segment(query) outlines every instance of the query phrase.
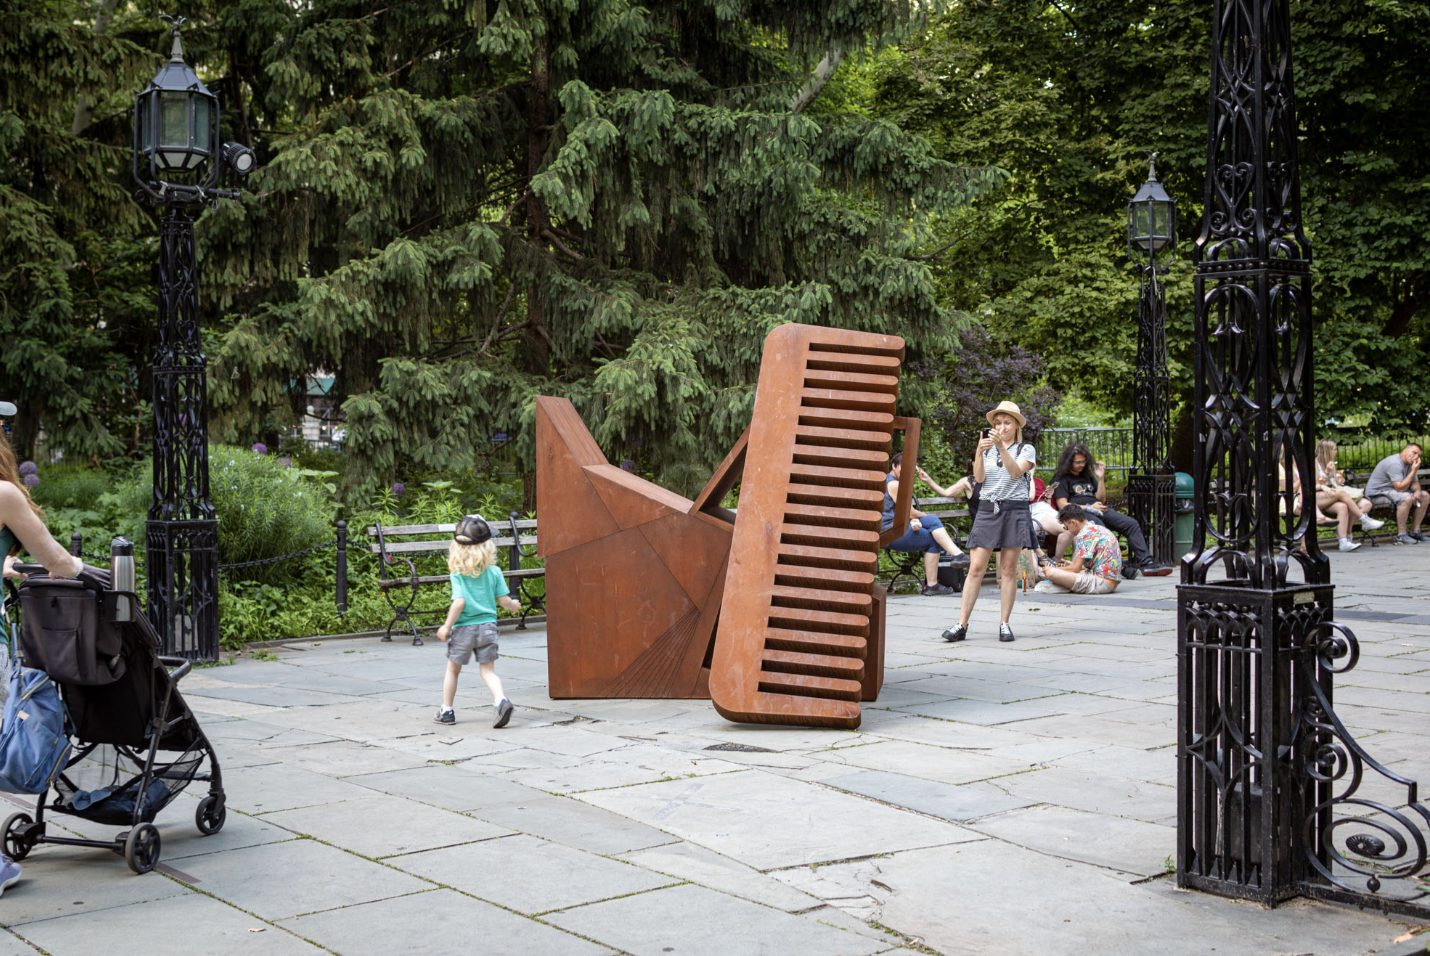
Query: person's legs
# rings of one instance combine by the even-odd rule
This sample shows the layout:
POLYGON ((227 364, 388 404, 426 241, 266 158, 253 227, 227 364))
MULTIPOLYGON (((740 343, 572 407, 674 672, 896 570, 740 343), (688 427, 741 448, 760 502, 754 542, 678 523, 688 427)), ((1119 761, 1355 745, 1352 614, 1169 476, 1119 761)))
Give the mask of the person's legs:
POLYGON ((1430 505, 1430 492, 1421 490, 1412 497, 1415 503, 1415 512, 1411 529, 1412 532, 1418 532, 1425 517, 1427 509, 1427 505, 1430 505))
POLYGON ((1407 531, 1407 520, 1414 500, 1412 496, 1406 494, 1405 498, 1398 503, 1396 509, 1396 518, 1399 534, 1405 534, 1407 531))
POLYGON ((1000 623, 1008 623, 1014 605, 1016 593, 1016 576, 1018 559, 1023 549, 1018 547, 1007 547, 999 549, 998 570, 998 578, 1000 589, 1000 623))
POLYGON ((1128 516, 1112 510, 1100 513, 1101 523, 1113 531, 1126 537, 1132 554, 1134 567, 1150 564, 1152 560, 1146 540, 1136 520, 1128 516))
POLYGON ((501 681, 495 671, 494 663, 480 663, 479 673, 493 695, 494 703, 499 704, 505 697, 501 681))
POLYGON ((1046 567, 1041 569, 1042 576, 1046 579, 1061 587, 1072 590, 1077 578, 1077 573, 1064 568, 1052 567, 1046 567))
POLYGON ((938 584, 937 575, 939 556, 938 551, 926 551, 924 554, 924 567, 926 578, 926 582, 929 587, 933 587, 938 584))
POLYGON ((1351 524, 1351 510, 1347 503, 1337 499, 1324 506, 1324 510, 1337 521, 1337 535, 1338 541, 1349 537, 1351 524))
POLYGON ((457 688, 458 680, 462 665, 449 660, 444 678, 443 691, 443 709, 452 709, 457 688))
POLYGON ((959 625, 966 626, 979 595, 983 578, 992 552, 991 548, 972 548, 970 552, 970 564, 962 592, 959 625))
POLYGON ((960 549, 953 540, 946 528, 941 525, 934 529, 930 529, 930 533, 933 539, 943 551, 955 557, 962 553, 960 549))

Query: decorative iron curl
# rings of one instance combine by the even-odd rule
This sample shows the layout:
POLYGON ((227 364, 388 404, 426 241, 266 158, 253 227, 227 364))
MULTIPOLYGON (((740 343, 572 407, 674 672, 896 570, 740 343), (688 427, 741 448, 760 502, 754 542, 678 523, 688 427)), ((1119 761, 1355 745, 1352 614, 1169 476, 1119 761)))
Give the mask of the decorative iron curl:
MULTIPOLYGON (((1336 865, 1365 878, 1365 891, 1378 894, 1385 880, 1410 881, 1419 876, 1426 866, 1428 854, 1427 840, 1420 826, 1406 813, 1375 801, 1356 798, 1336 798, 1317 805, 1308 815, 1304 824, 1304 835, 1308 861, 1329 883, 1358 893, 1361 889, 1335 874, 1336 865), (1321 828, 1319 845, 1330 865, 1311 849, 1316 845, 1313 828, 1321 814, 1333 814, 1337 807, 1358 806, 1369 810, 1375 815, 1339 817, 1321 828), (1336 836, 1339 829, 1352 827, 1364 828, 1345 839, 1345 853, 1336 846, 1336 836)), ((1414 890, 1414 899, 1430 896, 1430 889, 1407 881, 1414 890)), ((1410 807, 1430 825, 1430 813, 1421 805, 1413 803, 1410 807)))
POLYGON ((1314 654, 1318 666, 1325 672, 1332 674, 1344 674, 1355 668, 1359 658, 1359 644, 1354 634, 1348 626, 1332 620, 1321 620, 1306 633, 1306 648, 1314 654))

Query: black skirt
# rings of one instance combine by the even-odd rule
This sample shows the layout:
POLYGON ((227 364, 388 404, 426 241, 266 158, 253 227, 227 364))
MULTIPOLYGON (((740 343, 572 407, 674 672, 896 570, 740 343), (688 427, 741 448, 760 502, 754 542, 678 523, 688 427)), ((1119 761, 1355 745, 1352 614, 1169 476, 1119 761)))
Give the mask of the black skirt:
POLYGON ((1033 525, 1027 500, 993 501, 984 500, 979 502, 978 510, 967 543, 968 548, 1027 548, 1033 540, 1033 525))

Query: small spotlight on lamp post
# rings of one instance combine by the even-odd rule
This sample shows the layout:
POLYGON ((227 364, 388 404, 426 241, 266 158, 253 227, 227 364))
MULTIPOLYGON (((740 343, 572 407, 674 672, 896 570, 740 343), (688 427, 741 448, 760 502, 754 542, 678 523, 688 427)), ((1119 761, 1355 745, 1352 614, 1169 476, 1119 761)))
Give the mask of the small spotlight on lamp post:
POLYGON ((158 302, 158 343, 153 364, 153 493, 146 526, 148 615, 161 635, 164 653, 211 661, 218 657, 218 578, 217 523, 209 495, 205 361, 200 334, 193 216, 205 206, 240 195, 236 190, 221 188, 227 171, 244 177, 257 166, 252 150, 239 143, 219 143, 220 117, 218 101, 184 60, 180 32, 184 18, 163 18, 171 27, 172 47, 169 59, 135 99, 133 175, 143 198, 162 206, 158 302))
POLYGON ((1177 205, 1157 180, 1155 165, 1156 153, 1150 154, 1148 179, 1127 205, 1128 251, 1140 276, 1137 353, 1134 374, 1134 462, 1127 492, 1132 514, 1146 535, 1155 561, 1165 566, 1174 563, 1174 530, 1175 478, 1170 460, 1170 386, 1167 364, 1165 287, 1160 277, 1168 271, 1165 263, 1158 261, 1159 255, 1175 256, 1177 205))

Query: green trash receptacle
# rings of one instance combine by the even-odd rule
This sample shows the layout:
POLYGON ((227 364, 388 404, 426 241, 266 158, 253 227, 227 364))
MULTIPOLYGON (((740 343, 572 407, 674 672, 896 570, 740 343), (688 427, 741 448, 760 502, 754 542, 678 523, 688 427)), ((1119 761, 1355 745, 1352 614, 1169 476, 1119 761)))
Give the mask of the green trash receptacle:
POLYGON ((1194 482, 1192 476, 1183 472, 1175 472, 1175 503, 1174 507, 1175 523, 1175 553, 1179 558, 1193 549, 1192 544, 1194 509, 1194 482))

